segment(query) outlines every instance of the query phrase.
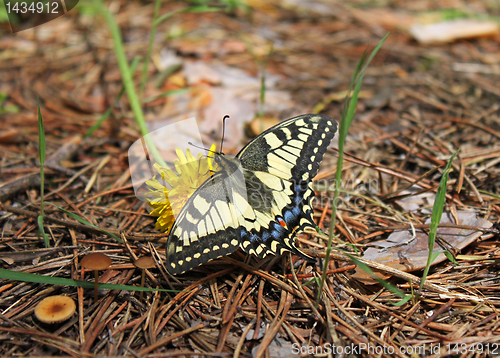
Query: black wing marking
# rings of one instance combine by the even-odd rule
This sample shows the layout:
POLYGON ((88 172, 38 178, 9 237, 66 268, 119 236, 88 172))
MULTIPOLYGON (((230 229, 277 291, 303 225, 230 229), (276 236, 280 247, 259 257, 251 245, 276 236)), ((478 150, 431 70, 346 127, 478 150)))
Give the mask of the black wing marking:
POLYGON ((252 202, 252 194, 260 192, 258 197, 273 203, 270 212, 263 205, 259 206, 252 205, 254 215, 261 220, 255 221, 251 221, 247 219, 246 228, 240 228, 241 246, 244 251, 255 254, 261 258, 265 257, 268 253, 277 254, 281 254, 285 251, 290 251, 312 262, 312 258, 303 253, 296 247, 294 239, 296 234, 302 231, 307 227, 315 227, 309 203, 313 194, 307 182, 303 182, 297 185, 293 183, 264 172, 256 172, 260 178, 263 178, 265 183, 273 183, 272 193, 266 197, 263 195, 267 190, 260 190, 249 192, 249 201, 252 202), (282 184, 284 189, 280 191, 275 187, 276 179, 282 184))

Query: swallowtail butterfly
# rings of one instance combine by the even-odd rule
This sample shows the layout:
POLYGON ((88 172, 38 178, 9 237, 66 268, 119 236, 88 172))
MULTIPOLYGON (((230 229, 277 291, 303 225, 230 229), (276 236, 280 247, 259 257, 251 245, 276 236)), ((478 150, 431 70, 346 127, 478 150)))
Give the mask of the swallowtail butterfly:
POLYGON ((166 246, 167 268, 173 274, 180 274, 216 258, 233 253, 240 247, 246 252, 263 258, 270 253, 274 255, 289 251, 309 261, 315 260, 302 252, 295 244, 295 236, 307 227, 316 228, 310 200, 315 196, 310 183, 317 173, 324 154, 337 130, 336 122, 325 116, 306 114, 286 120, 260 134, 250 142, 233 159, 219 152, 213 157, 219 169, 193 193, 179 214, 170 232, 166 246))

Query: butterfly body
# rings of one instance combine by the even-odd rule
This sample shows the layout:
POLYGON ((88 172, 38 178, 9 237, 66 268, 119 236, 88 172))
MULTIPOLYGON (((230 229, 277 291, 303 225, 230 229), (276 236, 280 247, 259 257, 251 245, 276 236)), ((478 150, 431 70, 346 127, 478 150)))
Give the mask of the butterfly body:
POLYGON ((262 133, 245 146, 234 158, 218 153, 214 159, 218 167, 217 171, 194 192, 181 211, 170 232, 166 249, 168 270, 174 274, 180 274, 211 260, 232 253, 240 247, 246 252, 254 254, 261 258, 269 254, 281 254, 285 251, 290 251, 308 260, 313 260, 297 248, 294 241, 296 234, 308 227, 315 228, 311 203, 314 193, 311 186, 311 181, 318 171, 321 160, 336 131, 336 123, 328 117, 316 115, 304 115, 286 120, 262 133))

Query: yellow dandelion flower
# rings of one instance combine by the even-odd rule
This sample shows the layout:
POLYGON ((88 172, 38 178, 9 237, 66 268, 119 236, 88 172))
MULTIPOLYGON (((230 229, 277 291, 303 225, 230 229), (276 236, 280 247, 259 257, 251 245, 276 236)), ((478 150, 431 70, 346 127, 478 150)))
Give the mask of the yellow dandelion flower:
POLYGON ((199 153, 196 159, 188 148, 185 155, 178 147, 176 153, 179 159, 174 160, 174 165, 177 173, 174 172, 157 164, 153 165, 163 180, 169 184, 171 188, 167 188, 154 177, 146 182, 150 189, 146 195, 149 204, 153 209, 150 214, 158 217, 155 227, 158 231, 168 232, 174 223, 176 218, 189 198, 211 175, 214 170, 216 165, 213 159, 213 153, 215 153, 215 144, 213 144, 210 149, 207 157, 199 153))

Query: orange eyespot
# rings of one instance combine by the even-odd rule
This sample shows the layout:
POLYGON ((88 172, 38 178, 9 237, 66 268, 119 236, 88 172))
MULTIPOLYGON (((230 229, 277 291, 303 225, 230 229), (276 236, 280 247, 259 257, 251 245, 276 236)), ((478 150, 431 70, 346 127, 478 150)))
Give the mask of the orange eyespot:
POLYGON ((282 227, 287 228, 286 223, 285 221, 280 218, 277 219, 279 223, 282 227))

